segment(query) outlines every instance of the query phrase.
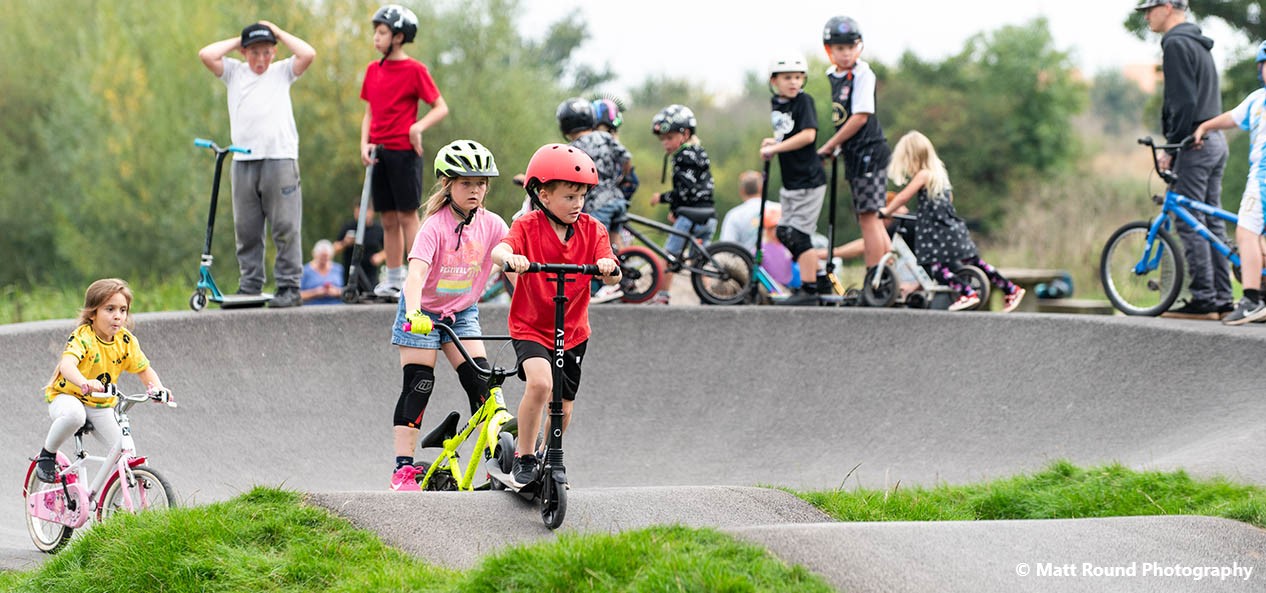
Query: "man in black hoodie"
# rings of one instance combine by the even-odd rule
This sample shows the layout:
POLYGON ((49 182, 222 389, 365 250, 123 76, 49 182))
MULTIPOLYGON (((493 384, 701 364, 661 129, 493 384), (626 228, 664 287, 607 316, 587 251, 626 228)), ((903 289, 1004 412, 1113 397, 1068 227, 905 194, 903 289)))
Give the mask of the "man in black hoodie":
MULTIPOLYGON (((1186 22, 1186 0, 1144 0, 1135 10, 1142 12, 1151 31, 1162 34, 1164 89, 1162 112, 1162 126, 1167 142, 1176 144, 1191 135, 1199 124, 1220 114, 1222 109, 1218 76, 1210 51, 1214 40, 1204 36, 1197 25, 1186 22)), ((1180 219, 1177 226, 1185 247, 1186 260, 1191 279, 1189 285, 1191 299, 1184 304, 1167 312, 1166 316, 1216 319, 1234 309, 1228 260, 1180 219)), ((1179 179, 1174 190, 1183 195, 1216 208, 1221 208, 1221 180, 1228 155, 1227 145, 1223 134, 1209 135, 1202 147, 1184 151, 1175 170, 1179 179)), ((1224 221, 1192 210, 1193 217, 1204 224, 1215 237, 1228 244, 1224 221)), ((1159 164, 1168 169, 1174 155, 1162 152, 1159 164)))

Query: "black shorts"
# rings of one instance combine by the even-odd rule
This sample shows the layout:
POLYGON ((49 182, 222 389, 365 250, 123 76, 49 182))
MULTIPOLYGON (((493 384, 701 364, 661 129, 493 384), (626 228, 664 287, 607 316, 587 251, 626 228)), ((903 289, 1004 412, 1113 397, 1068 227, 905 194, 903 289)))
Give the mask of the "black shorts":
POLYGON ((412 150, 391 150, 381 148, 377 149, 377 162, 374 166, 371 187, 374 207, 377 212, 416 212, 421 205, 422 183, 422 159, 412 150))
MULTIPOLYGON (((570 349, 564 351, 562 375, 563 375, 562 398, 568 401, 575 401, 581 377, 581 363, 587 347, 587 340, 570 349)), ((553 353, 551 349, 534 341, 517 339, 512 341, 517 355, 518 364, 521 368, 524 361, 531 358, 541 358, 547 360, 553 368, 553 353)), ((524 372, 520 369, 519 378, 525 380, 524 372)))

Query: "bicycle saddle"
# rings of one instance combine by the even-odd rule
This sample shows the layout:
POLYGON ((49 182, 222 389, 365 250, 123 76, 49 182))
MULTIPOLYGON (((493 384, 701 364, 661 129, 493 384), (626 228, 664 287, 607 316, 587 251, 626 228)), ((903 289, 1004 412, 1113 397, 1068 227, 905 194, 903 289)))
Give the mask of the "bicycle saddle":
POLYGON ((459 412, 455 411, 451 411, 447 418, 438 426, 425 436, 421 442, 420 448, 439 448, 443 447, 443 442, 457 433, 457 429, 460 418, 459 412))
POLYGON ((674 211, 677 216, 682 216, 690 220, 695 224, 706 224, 710 218, 715 217, 715 207, 681 207, 674 211))
POLYGON ((95 428, 90 420, 86 420, 84 424, 76 431, 75 436, 82 437, 91 433, 95 430, 95 428))

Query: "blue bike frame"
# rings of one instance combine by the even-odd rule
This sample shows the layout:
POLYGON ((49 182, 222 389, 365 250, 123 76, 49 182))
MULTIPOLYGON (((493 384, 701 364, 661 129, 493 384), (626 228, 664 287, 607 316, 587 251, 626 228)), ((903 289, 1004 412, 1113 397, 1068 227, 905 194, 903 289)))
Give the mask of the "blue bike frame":
POLYGON ((1196 210, 1207 215, 1216 217, 1234 224, 1238 224, 1238 216, 1227 211, 1198 202, 1168 189, 1165 195, 1161 213, 1156 217, 1150 226, 1147 241, 1149 247, 1134 268, 1135 274, 1144 274, 1157 268, 1163 252, 1163 245, 1158 245, 1155 239, 1160 230, 1171 231, 1171 215, 1183 221, 1235 266, 1241 266, 1239 255, 1210 232, 1208 228, 1191 214, 1189 210, 1196 210))

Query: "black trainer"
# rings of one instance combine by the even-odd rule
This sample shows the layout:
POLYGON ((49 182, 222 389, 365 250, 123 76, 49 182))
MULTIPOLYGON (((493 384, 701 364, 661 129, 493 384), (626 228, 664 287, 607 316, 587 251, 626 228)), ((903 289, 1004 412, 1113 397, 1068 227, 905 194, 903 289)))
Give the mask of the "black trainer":
POLYGON ((537 479, 538 467, 538 461, 536 456, 530 454, 516 457, 514 463, 511 474, 511 478, 512 486, 517 489, 521 489, 537 479))
POLYGON ((798 289, 786 298, 776 302, 777 305, 788 306, 815 306, 819 305, 819 299, 817 294, 798 289))
POLYGON ((302 300, 299 289, 295 287, 280 287, 273 298, 267 305, 271 308, 283 308, 294 307, 302 305, 302 300))
POLYGON ((55 456, 46 452, 42 449, 36 459, 35 472, 37 479, 46 483, 57 483, 57 466, 55 456))
POLYGON ((1219 315, 1218 306, 1211 302, 1203 301, 1191 300, 1184 302, 1181 306, 1170 309, 1161 315, 1162 317, 1195 319, 1218 319, 1219 315))
POLYGON ((1246 297, 1241 299, 1235 308, 1222 319, 1223 324, 1228 325, 1240 325, 1255 321, 1259 319, 1266 318, 1266 302, 1260 301, 1253 301, 1246 297))

